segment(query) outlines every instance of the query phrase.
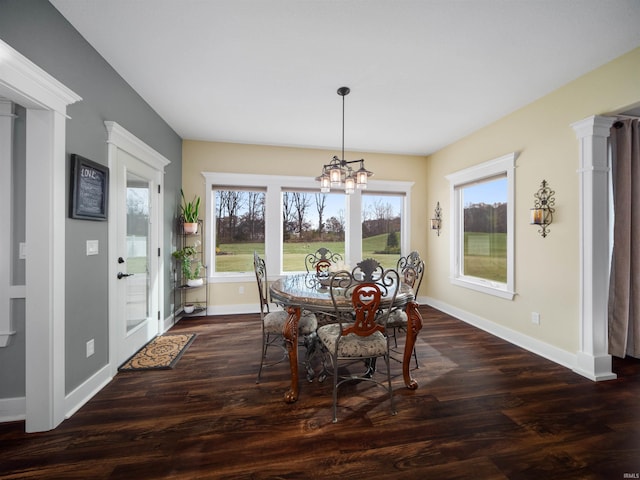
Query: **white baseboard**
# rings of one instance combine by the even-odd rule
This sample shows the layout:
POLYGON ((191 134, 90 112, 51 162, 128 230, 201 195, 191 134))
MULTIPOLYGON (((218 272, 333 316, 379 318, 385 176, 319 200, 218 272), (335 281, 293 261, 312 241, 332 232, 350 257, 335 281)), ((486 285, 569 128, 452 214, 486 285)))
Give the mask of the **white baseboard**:
POLYGON ((26 397, 17 397, 15 398, 6 398, 0 399, 0 423, 25 420, 26 416, 26 397))
POLYGON ((166 317, 165 318, 163 324, 162 330, 161 334, 166 332, 177 323, 179 322, 179 318, 177 322, 176 319, 173 313, 166 317))
POLYGON ((87 380, 75 389, 65 397, 65 409, 66 413, 65 417, 69 418, 112 380, 112 376, 110 374, 110 365, 105 365, 87 380))
POLYGON ((222 315, 259 313, 259 307, 257 299, 255 303, 247 304, 221 305, 212 305, 208 306, 207 311, 207 315, 222 315))
POLYGON ((513 344, 547 359, 551 361, 581 374, 576 368, 577 364, 577 356, 571 353, 544 342, 503 326, 479 316, 435 299, 428 297, 424 297, 424 303, 465 322, 513 344))

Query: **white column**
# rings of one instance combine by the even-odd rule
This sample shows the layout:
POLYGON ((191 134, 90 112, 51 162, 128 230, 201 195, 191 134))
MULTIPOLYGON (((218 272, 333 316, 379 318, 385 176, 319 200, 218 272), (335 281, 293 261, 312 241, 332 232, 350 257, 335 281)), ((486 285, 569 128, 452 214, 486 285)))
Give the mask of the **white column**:
POLYGON ((65 201, 65 117, 56 111, 29 109, 27 115, 26 173, 27 177, 26 204, 26 241, 28 248, 26 263, 26 335, 27 339, 26 354, 26 432, 52 429, 65 419, 65 221, 66 216, 65 201))
POLYGON ((363 259, 362 244, 362 202, 363 204, 362 193, 359 189, 355 192, 347 196, 345 219, 346 223, 345 228, 345 263, 352 268, 363 259))
POLYGON ((617 378, 611 368, 611 357, 608 352, 608 315, 607 311, 609 280, 609 189, 608 140, 610 128, 615 119, 605 117, 593 116, 572 124, 579 141, 580 167, 578 171, 580 187, 580 348, 577 354, 576 372, 595 381, 607 380, 617 378))
POLYGON ((4 226, 0 232, 0 347, 5 347, 9 345, 12 337, 15 333, 12 326, 11 309, 11 264, 13 251, 11 247, 12 225, 11 219, 12 205, 12 168, 13 122, 13 103, 0 97, 0 203, 3 207, 0 211, 0 225, 4 226))

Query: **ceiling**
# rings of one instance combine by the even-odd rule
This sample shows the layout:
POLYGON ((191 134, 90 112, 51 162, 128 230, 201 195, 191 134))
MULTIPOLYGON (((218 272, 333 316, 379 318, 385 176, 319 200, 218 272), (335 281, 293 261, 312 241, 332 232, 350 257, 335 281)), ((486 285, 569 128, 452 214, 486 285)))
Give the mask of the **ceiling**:
POLYGON ((345 99, 345 150, 425 155, 435 151, 525 105, 640 45, 640 0, 630 0, 268 0, 50 0, 54 6, 183 139, 338 149, 342 148, 342 98, 335 92, 343 85, 352 89, 345 99))

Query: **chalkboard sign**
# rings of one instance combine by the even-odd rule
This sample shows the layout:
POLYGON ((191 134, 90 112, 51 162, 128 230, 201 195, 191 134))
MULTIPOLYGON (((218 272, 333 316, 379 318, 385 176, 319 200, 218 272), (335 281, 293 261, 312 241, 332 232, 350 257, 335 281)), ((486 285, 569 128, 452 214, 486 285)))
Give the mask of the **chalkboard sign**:
POLYGON ((109 177, 109 171, 107 167, 87 159, 77 154, 71 154, 71 187, 70 214, 71 218, 94 220, 107 220, 107 212, 109 177))

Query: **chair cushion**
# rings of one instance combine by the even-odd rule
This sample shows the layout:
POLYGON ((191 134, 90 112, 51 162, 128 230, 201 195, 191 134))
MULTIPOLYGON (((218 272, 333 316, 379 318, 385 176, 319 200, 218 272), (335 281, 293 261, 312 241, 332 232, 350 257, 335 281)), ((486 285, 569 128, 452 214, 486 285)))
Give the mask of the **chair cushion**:
MULTIPOLYGON (((340 337, 338 348, 338 357, 345 358, 363 358, 387 355, 387 342, 386 338, 381 332, 377 331, 371 335, 366 337, 358 336, 354 332, 341 337, 340 324, 335 323, 322 326, 318 329, 317 333, 321 341, 331 354, 335 353, 336 343, 340 337)), ((347 329, 347 324, 343 326, 347 329)))
POLYGON ((408 318, 406 312, 401 309, 392 310, 387 321, 387 328, 391 328, 406 327, 408 322, 408 318))
POLYGON ((304 335, 308 335, 317 331, 317 319, 314 313, 306 311, 303 311, 299 323, 299 330, 300 334, 304 335))
MULTIPOLYGON (((265 332, 281 334, 285 323, 288 317, 288 312, 281 310, 277 311, 273 311, 265 315, 264 320, 264 324, 265 332)), ((317 325, 317 319, 313 313, 304 311, 299 322, 299 333, 303 335, 308 335, 316 331, 317 325)))

